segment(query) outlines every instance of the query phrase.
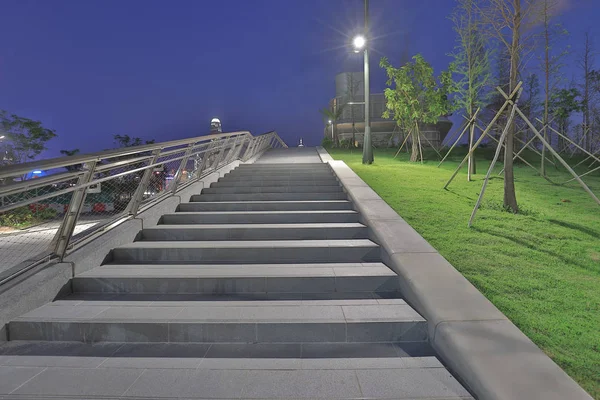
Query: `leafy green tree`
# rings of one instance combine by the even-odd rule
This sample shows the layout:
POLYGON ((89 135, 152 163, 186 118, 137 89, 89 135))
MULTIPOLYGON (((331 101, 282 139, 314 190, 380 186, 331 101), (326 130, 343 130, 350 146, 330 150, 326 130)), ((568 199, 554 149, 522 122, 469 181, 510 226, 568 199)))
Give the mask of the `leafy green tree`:
POLYGON ((384 118, 393 118, 400 128, 406 129, 411 138, 412 148, 410 160, 414 163, 420 157, 423 162, 422 149, 420 143, 420 123, 437 123, 440 117, 451 113, 453 106, 448 96, 455 91, 455 85, 452 80, 452 70, 442 72, 437 79, 434 75, 433 67, 418 53, 412 61, 398 68, 393 67, 385 57, 381 59, 380 66, 385 69, 388 77, 387 86, 384 93, 386 100, 386 110, 383 114, 384 118))
POLYGON ((46 143, 53 138, 57 136, 54 130, 43 127, 41 122, 18 116, 14 114, 10 114, 3 110, 0 110, 0 135, 5 136, 2 140, 3 149, 2 150, 3 156, 0 162, 2 165, 23 163, 34 160, 39 154, 46 150, 46 143))
MULTIPOLYGON (((454 74, 458 77, 455 96, 456 108, 464 110, 469 120, 473 119, 477 109, 487 106, 491 98, 490 86, 492 78, 490 65, 491 51, 487 46, 481 31, 481 19, 478 15, 475 5, 477 0, 458 0, 456 8, 450 18, 454 24, 454 29, 457 35, 457 43, 454 51, 451 55, 454 59, 454 74)), ((469 175, 476 173, 475 154, 471 154, 468 161, 469 175)), ((475 122, 469 127, 469 149, 473 145, 475 138, 475 122)))
MULTIPOLYGON (((557 130, 566 136, 566 132, 569 124, 572 113, 577 112, 581 112, 583 109, 582 103, 580 99, 581 94, 577 88, 570 88, 566 89, 564 88, 555 92, 550 98, 550 112, 555 118, 557 125, 557 130)), ((558 136, 558 152, 565 150, 565 142, 562 137, 558 136)))

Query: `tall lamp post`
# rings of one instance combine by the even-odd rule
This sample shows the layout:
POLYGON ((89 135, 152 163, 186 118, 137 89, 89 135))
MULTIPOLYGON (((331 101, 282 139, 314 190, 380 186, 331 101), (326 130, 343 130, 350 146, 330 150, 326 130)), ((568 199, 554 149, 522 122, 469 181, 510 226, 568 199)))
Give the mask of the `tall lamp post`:
POLYGON ((364 15, 365 21, 364 32, 364 36, 356 36, 353 41, 355 52, 359 53, 362 49, 364 57, 364 90, 365 102, 364 100, 365 108, 365 131, 363 141, 363 151, 362 164, 372 164, 374 160, 372 146, 371 137, 370 114, 370 96, 369 73, 369 64, 367 40, 368 36, 368 0, 364 0, 364 9, 365 7, 364 15))

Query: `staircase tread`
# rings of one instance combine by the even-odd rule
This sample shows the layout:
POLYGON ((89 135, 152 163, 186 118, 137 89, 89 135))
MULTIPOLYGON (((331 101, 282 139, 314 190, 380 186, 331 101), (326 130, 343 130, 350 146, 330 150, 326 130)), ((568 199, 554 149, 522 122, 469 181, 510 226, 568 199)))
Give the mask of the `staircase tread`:
POLYGON ((116 248, 122 249, 135 248, 207 248, 211 249, 220 248, 271 248, 326 247, 378 247, 378 245, 368 239, 354 239, 328 240, 279 240, 275 241, 271 240, 263 241, 177 241, 140 241, 122 245, 116 248))
POLYGON ((280 229, 292 229, 315 228, 366 228, 366 226, 360 223, 326 223, 279 223, 281 224, 269 223, 265 224, 261 223, 230 224, 226 223, 220 224, 211 223, 207 224, 163 224, 144 228, 144 230, 180 229, 231 229, 235 228, 254 229, 263 229, 267 228, 280 229))
POLYGON ((354 215, 359 214, 354 210, 273 210, 269 211, 180 211, 172 213, 166 213, 162 216, 173 215, 266 215, 283 214, 287 215, 302 214, 347 214, 354 215))
POLYGON ((338 300, 337 305, 309 304, 296 304, 288 305, 276 304, 234 305, 227 301, 220 305, 215 303, 193 302, 183 303, 173 302, 163 305, 159 302, 141 306, 125 305, 118 301, 108 301, 101 305, 90 305, 77 302, 62 301, 58 304, 50 303, 12 320, 16 322, 34 321, 39 322, 67 321, 86 322, 129 322, 140 323, 144 322, 167 323, 181 322, 188 323, 323 323, 373 323, 382 322, 393 323, 426 321, 415 310, 404 302, 396 304, 358 304, 340 305, 338 300))
MULTIPOLYGON (((218 201, 202 202, 202 204, 277 204, 304 203, 315 204, 324 203, 328 203, 345 204, 351 202, 347 200, 267 200, 263 201, 253 200, 247 201, 218 201)), ((183 204, 194 204, 199 202, 188 202, 183 204)))
POLYGON ((132 268, 128 265, 106 265, 94 268, 77 276, 76 278, 121 278, 125 277, 134 278, 217 278, 256 278, 295 277, 299 278, 316 277, 350 277, 395 276, 397 275, 386 266, 382 264, 377 266, 341 267, 318 266, 301 268, 282 268, 278 266, 257 266, 239 265, 222 268, 221 266, 205 267, 174 266, 158 268, 132 268))

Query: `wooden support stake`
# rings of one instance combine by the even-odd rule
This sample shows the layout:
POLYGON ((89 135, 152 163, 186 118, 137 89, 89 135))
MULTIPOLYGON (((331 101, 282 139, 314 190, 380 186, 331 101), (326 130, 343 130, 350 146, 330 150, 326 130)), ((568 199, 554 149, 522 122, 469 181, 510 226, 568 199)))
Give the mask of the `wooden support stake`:
POLYGON ((439 168, 445 160, 449 155, 454 148, 458 143, 462 137, 469 127, 469 125, 467 124, 456 140, 445 155, 440 162, 437 167, 439 168))
POLYGON ((400 147, 394 157, 395 158, 396 158, 404 146, 408 139, 411 133, 411 131, 409 131, 406 135, 406 136, 400 147))
MULTIPOLYGON (((484 131, 481 136, 478 140, 473 146, 473 148, 469 150, 469 152, 462 161, 457 168, 449 180, 444 187, 445 190, 456 176, 467 160, 469 155, 477 148, 487 133, 495 123, 500 116, 504 110, 511 102, 510 100, 506 100, 486 129, 484 131)), ((522 86, 522 82, 520 82, 511 94, 511 98, 515 95, 522 86)), ((498 90, 501 90, 501 87, 497 87, 498 90)))
POLYGON ((559 161, 573 176, 582 187, 595 201, 600 206, 600 201, 587 185, 581 179, 562 157, 548 144, 544 138, 523 113, 517 107, 517 111, 521 117, 530 127, 538 137, 542 141, 543 145, 548 146, 548 149, 559 161))
POLYGON ((496 149, 494 157, 491 163, 485 178, 478 198, 475 205, 468 223, 468 227, 471 227, 476 214, 479 208, 485 192, 491 174, 499 157, 502 148, 510 127, 515 116, 517 109, 517 102, 522 92, 520 89, 514 102, 512 102, 512 108, 511 113, 501 136, 498 141, 498 145, 496 149))

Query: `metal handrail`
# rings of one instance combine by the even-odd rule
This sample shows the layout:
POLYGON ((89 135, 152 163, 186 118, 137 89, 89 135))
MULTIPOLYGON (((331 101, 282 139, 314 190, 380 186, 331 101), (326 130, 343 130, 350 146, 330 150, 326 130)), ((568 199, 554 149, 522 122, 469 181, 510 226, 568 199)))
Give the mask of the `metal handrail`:
POLYGON ((253 138, 250 132, 246 131, 235 132, 216 134, 152 144, 115 149, 81 155, 60 157, 44 160, 35 161, 2 167, 0 170, 0 179, 15 176, 23 175, 33 170, 48 170, 73 165, 131 155, 171 147, 181 146, 239 135, 244 135, 249 138, 253 138))
MULTIPOLYGON (((180 181, 188 167, 188 162, 194 159, 194 168, 186 181, 181 183, 186 187, 235 160, 246 161, 262 153, 268 148, 287 146, 275 131, 255 136, 246 131, 217 134, 159 143, 105 151, 83 155, 54 158, 4 167, 0 168, 0 179, 20 177, 34 170, 55 170, 59 168, 72 167, 72 171, 55 173, 41 178, 0 185, 0 214, 14 209, 68 194, 72 194, 63 219, 43 259, 21 268, 21 263, 16 273, 12 267, 9 274, 0 272, 0 284, 49 259, 62 259, 80 243, 86 243, 89 238, 116 226, 177 192, 181 188, 180 181), (83 208, 88 189, 94 185, 111 180, 120 179, 136 173, 136 189, 123 211, 110 216, 107 220, 78 234, 73 244, 74 230, 83 208), (179 163, 170 184, 163 186, 160 192, 148 198, 144 198, 155 167, 163 166, 169 163, 179 163), (54 185, 49 192, 38 194, 37 189, 50 186, 54 185), (197 160, 201 161, 200 166, 196 167, 197 160)), ((38 254, 31 254, 31 259, 36 260, 38 254)))

